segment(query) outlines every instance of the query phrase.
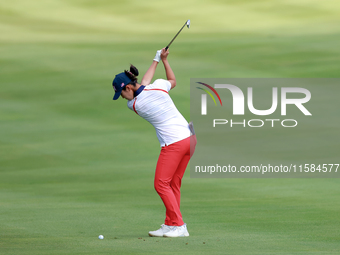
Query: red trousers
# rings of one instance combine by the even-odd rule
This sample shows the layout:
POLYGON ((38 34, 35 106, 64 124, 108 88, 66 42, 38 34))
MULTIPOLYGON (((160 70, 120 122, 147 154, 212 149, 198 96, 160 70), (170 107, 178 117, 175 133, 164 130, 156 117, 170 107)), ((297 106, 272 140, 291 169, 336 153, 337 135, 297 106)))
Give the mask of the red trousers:
POLYGON ((167 146, 162 147, 157 163, 154 182, 154 187, 161 198, 166 208, 166 212, 165 225, 174 226, 180 226, 184 224, 180 210, 180 201, 181 193, 180 195, 181 181, 189 161, 194 152, 196 144, 196 135, 192 136, 167 146))

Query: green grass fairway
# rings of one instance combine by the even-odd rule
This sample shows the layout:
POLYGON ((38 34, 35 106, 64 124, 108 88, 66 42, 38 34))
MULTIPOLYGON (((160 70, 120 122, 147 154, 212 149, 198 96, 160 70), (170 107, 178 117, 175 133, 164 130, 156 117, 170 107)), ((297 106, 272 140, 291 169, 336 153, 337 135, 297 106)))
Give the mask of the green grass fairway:
MULTIPOLYGON (((184 1, 50 0, 0 0, 0 254, 177 254, 326 254, 340 254, 340 180, 334 179, 190 179, 189 171, 184 175, 182 191, 182 213, 191 236, 187 238, 169 239, 148 237, 148 231, 157 229, 164 219, 164 207, 153 187, 154 170, 160 149, 153 127, 127 108, 125 100, 112 101, 113 91, 111 83, 114 75, 128 68, 131 62, 138 67, 142 76, 150 65, 157 49, 165 47, 186 20, 191 18, 191 28, 183 31, 170 48, 169 61, 176 75, 178 86, 170 93, 177 107, 189 121, 190 113, 189 78, 250 77, 339 78, 340 40, 340 2, 334 1, 276 0, 184 1), (100 234, 105 236, 104 240, 97 239, 100 234)), ((163 68, 160 64, 155 76, 165 78, 163 68)), ((339 129, 333 129, 335 139, 339 140, 339 129)))

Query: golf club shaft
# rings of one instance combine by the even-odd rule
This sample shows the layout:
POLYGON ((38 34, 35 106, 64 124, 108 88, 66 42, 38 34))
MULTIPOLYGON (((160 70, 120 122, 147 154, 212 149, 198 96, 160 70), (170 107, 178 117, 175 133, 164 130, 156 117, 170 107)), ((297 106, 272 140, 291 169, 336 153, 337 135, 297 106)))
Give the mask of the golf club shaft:
POLYGON ((184 25, 182 27, 170 42, 166 47, 165 50, 168 50, 169 47, 176 38, 178 35, 183 29, 187 24, 187 20, 184 25))

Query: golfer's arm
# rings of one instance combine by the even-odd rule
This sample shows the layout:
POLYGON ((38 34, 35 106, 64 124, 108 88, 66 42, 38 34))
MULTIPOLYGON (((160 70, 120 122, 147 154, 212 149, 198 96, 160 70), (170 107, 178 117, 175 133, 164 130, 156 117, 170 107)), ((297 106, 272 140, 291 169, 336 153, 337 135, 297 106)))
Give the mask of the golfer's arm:
POLYGON ((167 59, 163 59, 163 62, 166 74, 167 79, 171 84, 171 89, 173 89, 176 85, 176 78, 174 72, 173 72, 167 59))
POLYGON ((150 84, 153 77, 155 73, 158 63, 157 61, 153 61, 153 62, 143 77, 141 81, 141 85, 145 85, 145 86, 150 84))

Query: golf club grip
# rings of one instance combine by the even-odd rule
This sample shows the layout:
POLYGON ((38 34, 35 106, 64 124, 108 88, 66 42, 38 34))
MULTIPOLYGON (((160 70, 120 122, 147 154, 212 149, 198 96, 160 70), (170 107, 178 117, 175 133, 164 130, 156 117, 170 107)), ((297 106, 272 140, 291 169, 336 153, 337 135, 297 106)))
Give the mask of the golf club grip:
POLYGON ((165 49, 165 51, 167 51, 169 47, 170 46, 166 46, 165 49))

